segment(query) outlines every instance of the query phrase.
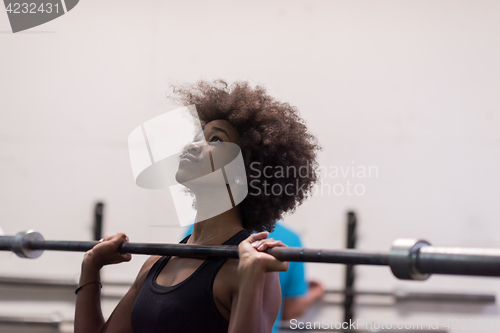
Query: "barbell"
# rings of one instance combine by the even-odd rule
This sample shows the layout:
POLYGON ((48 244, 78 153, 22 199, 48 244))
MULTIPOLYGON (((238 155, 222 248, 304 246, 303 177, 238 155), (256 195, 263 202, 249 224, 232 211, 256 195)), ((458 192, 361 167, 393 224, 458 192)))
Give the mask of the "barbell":
MULTIPOLYGON (((282 261, 293 261, 340 264, 389 266, 395 276, 400 279, 411 280, 425 280, 432 274, 464 275, 471 276, 500 276, 500 249, 463 248, 447 247, 435 247, 425 240, 409 239, 398 239, 393 243, 389 252, 370 252, 352 249, 342 249, 336 250, 287 247, 278 247, 267 249, 267 253, 282 261)), ((33 230, 18 233, 14 236, 0 236, 0 251, 11 251, 23 258, 37 258, 46 250, 62 251, 85 252, 93 248, 99 242, 91 241, 55 241, 45 240, 41 234, 33 230)), ((152 255, 166 255, 197 258, 210 257, 238 258, 238 247, 234 245, 202 245, 143 243, 126 243, 121 244, 117 251, 121 253, 152 255)))

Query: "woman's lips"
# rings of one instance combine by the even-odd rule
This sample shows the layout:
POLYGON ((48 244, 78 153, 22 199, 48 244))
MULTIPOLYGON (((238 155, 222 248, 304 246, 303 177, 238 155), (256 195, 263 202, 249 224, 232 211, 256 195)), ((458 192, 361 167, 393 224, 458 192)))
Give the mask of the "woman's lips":
POLYGON ((187 153, 181 156, 181 161, 184 161, 197 162, 197 158, 196 158, 192 155, 189 153, 187 153))

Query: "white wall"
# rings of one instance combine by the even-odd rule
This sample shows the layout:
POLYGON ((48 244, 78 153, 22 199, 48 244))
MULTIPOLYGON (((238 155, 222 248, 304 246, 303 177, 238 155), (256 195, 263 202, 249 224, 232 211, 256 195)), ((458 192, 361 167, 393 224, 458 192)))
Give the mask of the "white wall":
MULTIPOLYGON (((326 167, 377 166, 378 178, 325 178, 325 184, 362 183, 366 190, 365 195, 316 195, 285 220, 303 235, 304 242, 308 247, 343 248, 346 210, 354 209, 359 215, 359 249, 387 250, 394 239, 404 237, 423 238, 438 246, 500 247, 499 227, 500 169, 500 79, 499 2, 495 1, 176 1, 84 1, 61 18, 24 32, 12 35, 6 13, 0 10, 0 184, 0 226, 8 235, 33 227, 49 239, 90 240, 93 204, 100 199, 106 203, 105 234, 125 231, 133 242, 176 242, 181 229, 150 227, 176 215, 164 194, 135 187, 127 151, 127 137, 131 130, 146 120, 176 107, 165 99, 169 84, 200 79, 248 80, 265 85, 272 95, 297 106, 324 148, 319 162, 326 167)), ((432 276, 426 283, 397 281, 386 267, 358 267, 356 287, 385 290, 396 288, 448 291, 500 292, 499 279, 432 276)), ((497 307, 461 309, 429 305, 395 309, 357 307, 357 316, 366 320, 411 321, 453 318, 491 320, 499 326, 497 307)), ((9 253, 0 253, 0 275, 77 278, 82 254, 48 252, 35 261, 21 260, 9 253)), ((343 266, 308 265, 308 275, 320 280, 328 287, 342 287, 343 266)), ((105 268, 104 275, 107 279, 131 281, 145 258, 135 257, 131 263, 105 268)), ((325 309, 311 316, 317 319, 341 320, 337 310, 325 309)))

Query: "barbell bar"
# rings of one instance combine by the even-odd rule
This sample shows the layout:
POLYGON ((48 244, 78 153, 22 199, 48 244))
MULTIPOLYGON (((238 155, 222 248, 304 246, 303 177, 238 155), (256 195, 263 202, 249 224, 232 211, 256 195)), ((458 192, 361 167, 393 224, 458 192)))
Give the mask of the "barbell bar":
MULTIPOLYGON (((500 276, 500 249, 462 248, 434 247, 428 241, 413 239, 398 239, 393 244, 389 252, 370 252, 351 249, 330 250, 324 249, 313 249, 289 247, 276 247, 265 251, 282 261, 293 261, 340 264, 367 265, 389 266, 396 277, 400 279, 411 280, 425 280, 432 274, 464 275, 471 276, 500 276)), ((85 252, 93 248, 99 242, 91 241, 55 241, 45 240, 41 234, 33 230, 29 230, 12 236, 0 236, 0 251, 11 251, 23 258, 38 258, 45 250, 62 251, 85 252)), ((234 245, 202 245, 143 243, 127 243, 120 244, 119 253, 151 255, 167 255, 198 258, 211 256, 238 259, 238 247, 234 245)))

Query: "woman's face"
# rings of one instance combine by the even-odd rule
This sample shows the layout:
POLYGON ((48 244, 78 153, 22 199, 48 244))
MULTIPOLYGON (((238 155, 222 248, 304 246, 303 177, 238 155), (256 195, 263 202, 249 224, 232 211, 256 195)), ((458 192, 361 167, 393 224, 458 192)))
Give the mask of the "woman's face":
POLYGON ((225 120, 215 120, 208 123, 203 126, 203 130, 197 135, 191 143, 187 145, 180 157, 179 166, 176 176, 176 180, 181 184, 187 181, 199 178, 216 170, 230 162, 234 157, 234 149, 235 145, 228 145, 224 143, 230 143, 239 145, 239 134, 233 125, 229 122, 225 120), (201 141, 204 135, 205 141, 201 141))

